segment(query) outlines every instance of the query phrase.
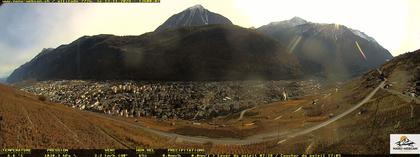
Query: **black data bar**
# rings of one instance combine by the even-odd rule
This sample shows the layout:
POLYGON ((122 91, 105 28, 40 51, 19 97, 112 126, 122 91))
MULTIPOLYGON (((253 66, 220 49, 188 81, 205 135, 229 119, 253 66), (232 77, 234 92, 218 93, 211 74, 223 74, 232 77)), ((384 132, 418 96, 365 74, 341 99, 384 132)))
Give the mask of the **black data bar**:
POLYGON ((202 149, 146 149, 140 148, 142 149, 2 149, 0 152, 0 157, 345 157, 368 156, 372 157, 381 156, 414 156, 418 157, 419 155, 411 154, 413 155, 353 155, 336 153, 320 154, 272 154, 268 153, 264 154, 208 154, 202 149))

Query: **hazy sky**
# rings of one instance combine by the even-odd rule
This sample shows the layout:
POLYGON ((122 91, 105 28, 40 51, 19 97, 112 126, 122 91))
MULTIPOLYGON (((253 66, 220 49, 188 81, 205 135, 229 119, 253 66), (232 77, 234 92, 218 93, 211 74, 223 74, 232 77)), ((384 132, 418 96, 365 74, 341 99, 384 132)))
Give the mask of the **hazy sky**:
POLYGON ((144 3, 128 4, 19 4, 4 4, 0 8, 0 77, 6 77, 16 68, 31 59, 44 48, 54 48, 62 44, 66 44, 84 35, 108 34, 123 35, 138 35, 152 31, 172 15, 196 4, 201 4, 209 10, 223 15, 231 20, 234 24, 244 27, 258 27, 272 22, 285 20, 298 16, 311 22, 343 24, 351 28, 359 30, 376 39, 380 44, 391 52, 394 56, 406 52, 420 49, 420 0, 415 0, 161 0, 161 3, 149 4, 144 3))

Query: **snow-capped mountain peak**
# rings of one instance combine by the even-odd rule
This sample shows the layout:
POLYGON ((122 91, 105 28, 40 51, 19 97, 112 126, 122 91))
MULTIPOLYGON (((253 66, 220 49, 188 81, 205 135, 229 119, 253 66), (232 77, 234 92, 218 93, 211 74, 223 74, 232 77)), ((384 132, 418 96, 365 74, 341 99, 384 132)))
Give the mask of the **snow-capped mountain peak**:
POLYGON ((296 16, 292 18, 291 19, 277 22, 273 22, 268 25, 281 25, 287 27, 292 27, 308 23, 307 21, 299 17, 296 16))
POLYGON ((182 21, 182 18, 187 18, 186 21, 188 21, 184 23, 183 26, 190 26, 193 21, 195 17, 199 17, 204 24, 205 25, 209 24, 208 23, 208 12, 202 5, 198 4, 199 5, 195 5, 187 9, 186 10, 180 18, 178 18, 178 21, 182 21))
POLYGON ((195 5, 191 7, 188 8, 188 10, 204 10, 204 7, 202 5, 198 4, 196 5, 195 5))
POLYGON ((293 17, 292 19, 288 20, 289 23, 295 26, 300 25, 307 23, 307 21, 299 17, 293 17))
POLYGON ((159 31, 171 28, 175 28, 193 26, 205 25, 214 24, 227 24, 231 25, 232 23, 230 20, 223 16, 216 13, 214 13, 206 9, 201 5, 198 4, 188 8, 179 13, 172 16, 156 29, 156 31, 159 31))
POLYGON ((370 37, 364 33, 358 30, 350 29, 354 34, 362 38, 367 40, 368 41, 372 42, 376 42, 375 39, 374 39, 371 37, 370 37))

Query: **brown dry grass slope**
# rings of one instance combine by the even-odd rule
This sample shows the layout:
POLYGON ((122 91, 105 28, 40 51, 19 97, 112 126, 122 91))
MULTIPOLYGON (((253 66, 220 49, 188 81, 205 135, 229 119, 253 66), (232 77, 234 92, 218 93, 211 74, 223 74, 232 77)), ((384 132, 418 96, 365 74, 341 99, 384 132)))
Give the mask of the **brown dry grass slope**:
POLYGON ((167 139, 161 138, 138 128, 131 127, 110 119, 102 118, 94 113, 81 111, 66 107, 63 105, 51 103, 47 100, 43 101, 39 100, 39 97, 25 93, 4 85, 0 85, 0 148, 49 148, 53 147, 70 148, 133 148, 143 146, 156 148, 166 146, 167 139))

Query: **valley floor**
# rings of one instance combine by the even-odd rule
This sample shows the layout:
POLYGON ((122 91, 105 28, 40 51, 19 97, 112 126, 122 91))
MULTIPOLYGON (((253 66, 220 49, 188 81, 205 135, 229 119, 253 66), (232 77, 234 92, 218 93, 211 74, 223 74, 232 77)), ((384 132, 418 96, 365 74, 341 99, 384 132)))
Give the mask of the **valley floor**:
POLYGON ((339 88, 327 88, 312 95, 305 96, 292 100, 283 101, 260 105, 243 109, 242 111, 201 121, 176 119, 163 120, 149 117, 123 117, 88 111, 84 111, 51 102, 34 95, 5 86, 0 86, 0 142, 2 148, 47 148, 51 147, 74 148, 134 148, 138 147, 163 148, 203 148, 209 153, 259 153, 263 152, 296 153, 339 152, 354 154, 380 154, 389 152, 388 142, 389 133, 415 133, 420 131, 418 110, 420 109, 418 102, 413 104, 410 99, 392 89, 383 89, 385 81, 379 82, 365 90, 360 90, 360 82, 349 83, 339 88), (414 108, 414 117, 410 117, 410 103, 414 108))

